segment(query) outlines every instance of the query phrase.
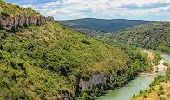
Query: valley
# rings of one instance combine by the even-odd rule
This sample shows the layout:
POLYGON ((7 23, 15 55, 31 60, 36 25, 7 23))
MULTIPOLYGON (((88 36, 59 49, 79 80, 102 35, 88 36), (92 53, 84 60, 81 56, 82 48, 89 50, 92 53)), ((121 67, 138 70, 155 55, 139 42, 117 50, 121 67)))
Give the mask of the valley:
MULTIPOLYGON (((111 91, 110 91, 105 95, 98 98, 97 100, 131 100, 135 94, 136 95, 137 95, 146 89, 148 89, 149 88, 151 83, 153 83, 154 79, 160 75, 164 75, 166 72, 166 70, 161 70, 156 73, 143 73, 138 75, 140 76, 138 76, 133 80, 128 83, 128 84, 123 87, 122 88, 111 91)), ((159 65, 158 66, 162 65, 162 62, 163 60, 167 62, 168 63, 170 63, 170 57, 167 53, 167 55, 163 54, 162 56, 162 60, 161 60, 159 65)), ((152 96, 152 99, 150 98, 143 98, 139 97, 138 99, 134 98, 134 100, 159 100, 157 96, 157 99, 154 99, 152 96)), ((167 67, 166 65, 165 67, 167 67)))
MULTIPOLYGON (((0 99, 5 100, 83 100, 128 100, 132 99, 137 100, 144 100, 147 98, 157 98, 156 100, 162 98, 169 99, 169 87, 170 75, 169 71, 170 59, 170 22, 137 20, 115 19, 107 19, 87 18, 63 21, 58 21, 52 16, 48 16, 41 13, 31 5, 32 8, 23 6, 16 5, 16 2, 11 4, 9 0, 7 1, 0 0, 0 99)), ((58 2, 47 3, 51 6, 60 2, 58 2)), ((50 6, 43 6, 40 11, 50 6)), ((17 4, 21 4, 18 0, 17 4)), ((42 1, 46 4, 47 1, 42 1)), ((33 3, 34 1, 28 1, 33 3)))
MULTIPOLYGON (((44 98, 49 99, 75 99, 73 98, 82 99, 93 99, 98 96, 102 95, 106 90, 111 89, 122 86, 135 77, 138 72, 144 71, 150 69, 149 63, 146 59, 146 55, 142 53, 136 48, 129 48, 124 46, 120 47, 116 46, 111 46, 102 42, 98 40, 84 35, 74 30, 64 26, 56 22, 50 20, 46 20, 43 24, 40 25, 35 23, 39 20, 34 20, 35 24, 24 25, 23 21, 18 20, 18 22, 11 20, 7 23, 11 23, 15 22, 15 24, 10 24, 15 31, 10 31, 2 26, 4 26, 3 22, 10 17, 5 17, 1 21, 0 40, 0 67, 1 73, 0 77, 1 81, 0 88, 0 98, 14 98, 33 99, 37 98, 42 99, 44 98), (142 68, 137 67, 140 65, 142 68)), ((3 2, 1 8, 4 11, 2 16, 6 15, 9 16, 13 16, 13 18, 20 16, 24 17, 24 19, 28 12, 30 18, 40 14, 35 11, 25 8, 21 8, 15 5, 7 4, 3 2)))
MULTIPOLYGON (((159 76, 153 80, 155 81, 151 82, 153 83, 148 86, 150 87, 145 90, 141 91, 140 92, 140 93, 133 96, 133 100, 159 100, 163 99, 168 100, 170 98, 169 95, 169 87, 170 89, 169 84, 170 86, 169 79, 169 69, 163 76, 159 76)), ((168 65, 169 68, 169 66, 170 60, 169 55, 167 55, 163 54, 162 57, 166 60, 167 64, 164 65, 168 65)))

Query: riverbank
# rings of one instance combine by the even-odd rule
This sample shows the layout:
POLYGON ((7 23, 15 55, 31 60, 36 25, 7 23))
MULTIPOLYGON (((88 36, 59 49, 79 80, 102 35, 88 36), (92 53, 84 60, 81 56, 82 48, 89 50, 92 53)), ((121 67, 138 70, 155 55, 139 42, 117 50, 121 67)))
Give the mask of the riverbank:
POLYGON ((133 81, 132 79, 129 83, 122 87, 121 88, 109 91, 108 93, 103 96, 100 97, 96 100, 130 100, 131 97, 135 94, 139 93, 140 90, 147 89, 147 87, 148 87, 150 83, 152 83, 155 77, 153 76, 140 76, 136 77, 133 81))
MULTIPOLYGON (((123 87, 122 88, 111 91, 110 91, 105 95, 98 98, 97 100, 130 100, 130 98, 134 95, 138 95, 136 94, 140 93, 141 90, 144 90, 150 87, 148 86, 154 81, 155 77, 156 77, 161 73, 162 73, 162 69, 166 69, 165 65, 164 67, 164 62, 168 59, 170 59, 170 56, 168 55, 160 55, 164 57, 163 58, 162 61, 161 59, 158 65, 154 66, 153 65, 153 69, 151 72, 143 73, 139 74, 135 79, 131 81, 126 85, 123 87), (157 74, 154 70, 157 66, 158 70, 157 74), (158 73, 159 71, 160 73, 158 73)), ((150 55, 149 55, 150 58, 154 57, 150 55)))
POLYGON ((157 57, 160 55, 155 54, 157 53, 151 50, 142 49, 142 51, 148 55, 148 61, 150 61, 152 68, 153 69, 149 71, 151 72, 145 72, 139 73, 139 76, 147 76, 158 75, 162 73, 165 73, 167 69, 167 66, 164 64, 168 62, 160 57, 157 57))
MULTIPOLYGON (((147 89, 143 91, 142 91, 137 95, 133 97, 133 100, 170 100, 170 71, 167 67, 167 70, 164 76, 159 76, 153 80, 155 81, 151 82, 153 83, 148 86, 151 86, 147 89)), ((164 62, 162 61, 161 69, 164 69, 163 65, 164 66, 169 67, 170 63, 170 55, 166 55, 164 54, 161 56, 165 59, 164 62)))
POLYGON ((159 75, 164 73, 168 70, 166 69, 169 67, 164 64, 168 62, 163 59, 161 60, 160 60, 159 64, 155 66, 153 66, 153 71, 149 73, 140 73, 139 76, 148 76, 159 75))

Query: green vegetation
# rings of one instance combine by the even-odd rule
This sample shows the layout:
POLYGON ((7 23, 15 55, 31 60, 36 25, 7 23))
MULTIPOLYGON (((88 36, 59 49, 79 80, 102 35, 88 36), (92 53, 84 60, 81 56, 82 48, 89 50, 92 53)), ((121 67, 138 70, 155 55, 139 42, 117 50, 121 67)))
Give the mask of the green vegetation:
MULTIPOLYGON (((133 99, 134 100, 143 100, 144 97, 146 100, 148 99, 145 98, 151 98, 149 99, 148 100, 156 100, 154 99, 159 100, 157 99, 162 100, 169 100, 170 98, 170 69, 168 69, 166 73, 166 75, 162 76, 162 75, 155 78, 155 80, 150 85, 149 89, 139 92, 141 93, 135 96, 134 94, 133 99), (165 99, 162 99, 163 98, 165 99)), ((170 67, 169 66, 166 62, 166 66, 170 67)))
MULTIPOLYGON (((142 53, 138 49, 134 48, 130 48, 125 46, 111 46, 103 43, 93 38, 87 37, 76 31, 70 29, 59 24, 55 22, 50 21, 40 26, 31 26, 26 28, 20 27, 16 33, 11 33, 4 30, 0 30, 0 90, 0 95, 1 99, 7 98, 18 99, 32 99, 39 98, 43 99, 45 98, 50 99, 59 98, 63 94, 67 94, 71 97, 78 97, 86 100, 90 98, 91 93, 95 93, 95 96, 99 96, 102 91, 99 91, 96 89, 101 88, 98 90, 103 90, 102 85, 98 85, 91 90, 84 91, 78 91, 77 82, 77 78, 82 78, 88 80, 91 76, 96 74, 103 73, 107 75, 112 75, 116 78, 108 82, 113 89, 124 84, 135 77, 137 73, 148 69, 148 64, 146 55, 142 53)), ((3 8, 3 12, 8 15, 13 16, 25 14, 32 14, 36 16, 38 14, 30 9, 21 8, 17 6, 9 4, 4 3, 0 3, 0 7, 3 8)), ((106 89, 111 89, 109 88, 103 88, 106 89)))
POLYGON ((156 23, 145 24, 147 25, 142 25, 131 28, 126 29, 122 31, 116 33, 103 39, 105 41, 108 43, 120 43, 132 45, 139 47, 146 48, 150 49, 157 50, 168 53, 170 53, 170 23, 160 22, 154 22, 156 23))
POLYGON ((135 72, 142 71, 147 66, 146 57, 141 54, 138 50, 131 50, 130 48, 125 51, 124 52, 123 48, 113 47, 104 44, 94 39, 86 37, 75 31, 73 31, 56 23, 52 22, 48 22, 42 26, 31 26, 26 29, 22 29, 18 32, 14 33, 9 33, 1 30, 0 35, 1 40, 0 43, 0 66, 1 73, 0 77, 1 81, 0 90, 3 90, 1 94, 2 97, 7 96, 16 98, 19 97, 30 97, 41 96, 51 97, 58 96, 63 91, 67 91, 73 95, 76 89, 76 76, 83 77, 92 75, 103 72, 107 74, 111 74, 117 70, 127 70, 128 67, 133 70, 129 70, 130 77, 133 77, 135 72), (143 66, 143 69, 139 69, 139 67, 143 66))
POLYGON ((61 23, 68 26, 86 33, 87 35, 94 36, 100 36, 107 35, 107 33, 111 33, 119 31, 127 28, 132 27, 143 24, 150 23, 151 23, 150 21, 134 20, 118 19, 104 19, 88 18, 81 18, 83 19, 68 20, 64 21, 60 21, 60 23, 61 23))
POLYGON ((153 60, 154 65, 158 65, 160 61, 162 58, 161 59, 161 54, 156 52, 155 54, 154 61, 153 60))
POLYGON ((12 17, 19 16, 25 16, 23 15, 32 16, 40 16, 40 14, 39 13, 35 11, 30 8, 22 8, 16 5, 10 4, 5 3, 3 0, 0 0, 0 15, 3 15, 7 17, 8 16, 12 17))
POLYGON ((0 3, 3 3, 5 1, 1 0, 0 1, 0 3))

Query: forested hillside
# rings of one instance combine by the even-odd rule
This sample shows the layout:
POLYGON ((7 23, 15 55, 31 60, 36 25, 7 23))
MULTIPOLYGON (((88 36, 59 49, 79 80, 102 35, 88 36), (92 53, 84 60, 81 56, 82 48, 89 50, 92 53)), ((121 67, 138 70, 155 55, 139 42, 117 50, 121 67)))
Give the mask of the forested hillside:
POLYGON ((70 27, 77 29, 88 30, 86 29, 91 30, 93 30, 91 31, 92 32, 88 31, 89 34, 93 34, 93 31, 94 31, 101 32, 104 34, 105 33, 111 33, 122 30, 126 28, 132 27, 138 25, 149 23, 151 22, 147 21, 137 20, 133 20, 117 19, 108 20, 106 19, 101 19, 89 18, 85 18, 83 19, 71 20, 65 21, 61 21, 59 22, 70 27))
MULTIPOLYGON (((112 89, 123 85, 136 76, 138 72, 149 70, 151 68, 149 63, 147 60, 146 54, 140 52, 140 50, 123 46, 111 46, 103 43, 95 39, 87 37, 79 32, 73 30, 58 23, 51 21, 47 21, 40 25, 39 24, 19 25, 16 26, 17 30, 13 32, 7 30, 1 26, 0 33, 0 99, 61 99, 71 100, 74 98, 85 100, 93 99, 97 96, 99 96, 103 93, 105 93, 105 90, 112 89), (92 81, 97 79, 97 81, 92 81)), ((1 3, 0 9, 3 11, 2 15, 9 15, 1 20, 3 21, 10 17, 16 17, 10 15, 15 15, 16 11, 19 14, 24 12, 24 16, 28 14, 31 17, 36 16, 36 12, 29 9, 20 8, 20 7, 9 4, 1 3)), ((13 21, 10 19, 9 23, 13 21)))
POLYGON ((126 29, 122 31, 118 32, 103 39, 103 40, 108 42, 109 43, 113 43, 117 42, 118 43, 122 43, 132 45, 134 45, 138 47, 146 48, 150 49, 157 50, 164 52, 170 53, 170 23, 162 22, 158 22, 156 23, 152 23, 144 25, 142 25, 131 28, 126 29))

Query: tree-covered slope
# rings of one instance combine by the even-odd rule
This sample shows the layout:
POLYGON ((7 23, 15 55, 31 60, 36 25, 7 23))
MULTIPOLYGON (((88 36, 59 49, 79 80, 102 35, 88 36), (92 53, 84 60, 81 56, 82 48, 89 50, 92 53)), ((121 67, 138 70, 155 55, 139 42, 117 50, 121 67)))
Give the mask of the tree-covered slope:
MULTIPOLYGON (((105 90, 109 89, 113 89, 124 84, 134 77, 137 73, 149 69, 149 64, 146 58, 146 55, 140 52, 140 50, 133 48, 115 46, 111 46, 92 38, 85 36, 78 32, 61 25, 58 23, 51 21, 47 21, 42 25, 38 26, 34 25, 18 27, 18 30, 14 33, 10 32, 0 29, 0 99, 46 99, 69 99, 78 97, 81 99, 85 98, 85 100, 93 99, 105 90), (100 75, 104 75, 104 79, 107 79, 106 83, 96 83, 92 84, 88 83, 93 75, 100 75), (86 90, 82 90, 79 86, 80 79, 95 87, 86 90), (89 94, 84 96, 84 93, 89 94)), ((14 5, 2 3, 1 5, 6 5, 9 7, 5 10, 13 10, 14 5)), ((20 8, 16 12, 20 13, 25 9, 20 8)))
POLYGON ((86 29, 93 30, 90 32, 91 31, 87 31, 91 33, 92 35, 93 33, 93 31, 97 31, 105 33, 110 33, 122 30, 126 28, 131 27, 138 25, 149 23, 151 22, 147 21, 137 20, 133 20, 117 19, 108 20, 106 19, 101 19, 89 18, 86 18, 82 19, 73 20, 63 21, 59 22, 65 25, 69 26, 76 29, 86 29))
POLYGON ((105 41, 110 42, 108 43, 114 42, 112 43, 116 42, 128 44, 137 46, 139 47, 151 49, 158 50, 165 52, 170 53, 170 23, 160 22, 156 22, 158 23, 152 23, 144 25, 142 25, 131 28, 126 29, 122 31, 116 33, 106 38, 105 37, 105 41))
MULTIPOLYGON (((85 77, 96 74, 102 72, 106 74, 110 74, 119 70, 127 70, 128 66, 128 63, 134 63, 129 59, 130 55, 127 55, 124 51, 117 47, 112 47, 104 44, 94 39, 89 38, 80 34, 80 33, 73 31, 53 22, 48 22, 44 25, 40 26, 33 26, 26 29, 23 29, 18 32, 14 33, 9 33, 2 30, 0 32, 0 66, 1 73, 0 78, 1 84, 0 88, 1 92, 1 96, 10 96, 14 97, 23 96, 34 97, 39 95, 48 96, 56 96, 60 95, 61 91, 68 91, 73 94, 75 93, 76 85, 76 76, 85 77)), ((137 54, 142 57, 140 53, 137 54)), ((135 54, 134 52, 130 54, 135 54)), ((141 61, 139 57, 139 62, 141 61)))

